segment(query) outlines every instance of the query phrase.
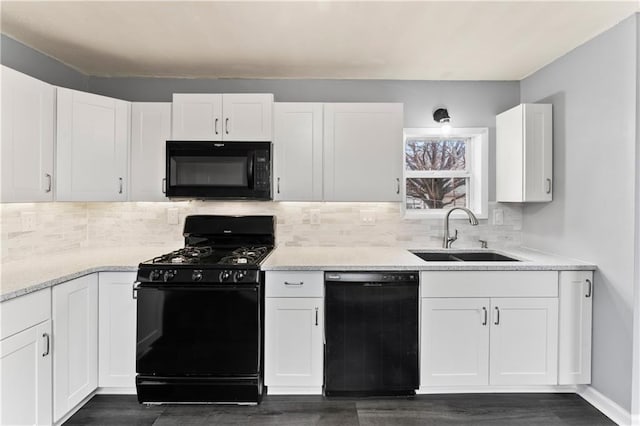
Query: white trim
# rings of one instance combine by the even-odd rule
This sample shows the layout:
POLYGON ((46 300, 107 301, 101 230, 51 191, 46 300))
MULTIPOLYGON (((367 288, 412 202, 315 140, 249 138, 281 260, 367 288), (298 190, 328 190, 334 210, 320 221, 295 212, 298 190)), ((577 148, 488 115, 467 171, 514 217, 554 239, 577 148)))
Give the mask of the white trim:
POLYGON ((97 389, 96 394, 117 395, 137 395, 136 387, 101 387, 97 389))
POLYGON ((322 387, 299 387, 267 386, 267 394, 270 395, 323 395, 322 387))
MULTIPOLYGON (((406 178, 415 177, 419 174, 425 177, 429 174, 437 175, 437 172, 424 172, 406 171, 406 161, 405 142, 407 138, 425 137, 472 138, 468 146, 467 160, 471 165, 471 173, 460 172, 464 177, 468 176, 470 180, 467 196, 469 207, 479 219, 488 219, 488 188, 489 184, 488 173, 489 132, 488 128, 452 128, 450 134, 442 135, 441 128, 405 128, 403 133, 402 146, 403 157, 402 164, 403 175, 402 196, 402 212, 403 218, 411 219, 430 218, 443 218, 449 209, 419 211, 406 209, 406 178)), ((446 172, 448 176, 457 172, 446 172)), ((463 218, 462 214, 457 217, 463 218)))
POLYGON ((563 386, 551 385, 527 386, 494 386, 422 386, 415 392, 418 394, 441 394, 476 393, 577 393, 578 387, 570 385, 563 386))
MULTIPOLYGON (((613 421, 619 425, 623 425, 625 426, 632 425, 632 421, 631 413, 627 411, 616 403, 601 393, 591 386, 580 386, 578 394, 580 396, 613 421)), ((633 424, 638 424, 638 416, 636 416, 636 423, 633 424)))
POLYGON ((90 399, 94 397, 96 393, 94 389, 90 394, 64 415, 58 420, 53 423, 53 424, 57 426, 63 424, 68 420, 87 403, 88 403, 90 399))

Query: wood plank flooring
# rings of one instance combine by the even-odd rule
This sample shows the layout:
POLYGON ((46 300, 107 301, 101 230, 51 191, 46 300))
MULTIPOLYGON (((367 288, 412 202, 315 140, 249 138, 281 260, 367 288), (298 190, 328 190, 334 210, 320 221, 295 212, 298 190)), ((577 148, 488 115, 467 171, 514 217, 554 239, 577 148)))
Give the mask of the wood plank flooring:
POLYGON ((135 395, 96 395, 81 409, 67 421, 65 425, 150 425, 158 426, 197 425, 276 425, 280 426, 331 425, 492 425, 517 426, 534 425, 581 425, 590 426, 615 424, 583 399, 575 394, 451 394, 447 395, 420 395, 410 398, 393 398, 355 399, 345 398, 329 399, 318 396, 265 396, 262 403, 257 406, 177 405, 146 406, 138 404, 135 395))

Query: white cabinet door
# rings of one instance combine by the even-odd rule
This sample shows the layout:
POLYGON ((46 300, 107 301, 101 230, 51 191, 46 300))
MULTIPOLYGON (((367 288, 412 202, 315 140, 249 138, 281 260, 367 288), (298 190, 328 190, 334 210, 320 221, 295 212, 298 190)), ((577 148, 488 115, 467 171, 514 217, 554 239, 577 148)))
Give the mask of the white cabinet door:
POLYGON ((398 103, 348 103, 340 104, 325 104, 324 117, 324 201, 401 201, 400 183, 401 179, 403 124, 403 105, 398 103))
POLYGON ((591 349, 592 327, 593 279, 593 273, 589 271, 561 271, 559 275, 559 340, 558 381, 559 385, 589 384, 591 380, 591 349))
POLYGON ((99 277, 99 369, 98 385, 102 388, 107 387, 128 388, 135 391, 136 326, 136 303, 132 296, 132 285, 136 278, 136 272, 100 272, 99 277))
POLYGON ((500 114, 496 118, 496 197, 498 202, 539 202, 552 201, 553 180, 552 159, 552 104, 522 104, 500 114))
POLYGON ((51 320, 47 321, 0 341, 0 381, 1 385, 0 402, 0 425, 48 425, 52 424, 51 391, 52 387, 51 326, 51 320))
POLYGON ((54 126, 55 90, 53 86, 9 68, 2 66, 1 72, 2 124, 1 155, 2 161, 1 202, 12 202, 53 201, 54 142, 55 130, 54 126))
POLYGON ((322 201, 322 159, 323 105, 319 103, 274 103, 274 110, 274 200, 281 201, 322 201))
POLYGON ((56 158, 57 192, 56 199, 60 201, 127 201, 128 161, 130 126, 130 104, 125 101, 63 88, 57 88, 57 154, 56 158))
POLYGON ((548 385, 557 384, 558 330, 558 298, 492 298, 491 302, 490 361, 490 385, 548 385))
POLYGON ((232 141, 272 141, 272 112, 274 99, 272 94, 222 94, 223 102, 223 140, 232 141))
POLYGON ((490 298, 422 298, 421 340, 421 386, 464 385, 487 385, 489 377, 489 330, 488 311, 490 307, 490 298))
POLYGON ((323 381, 323 298, 265 298, 265 382, 271 393, 321 393, 323 381), (298 388, 298 391, 292 391, 291 388, 298 388))
POLYGON ((172 138, 175 140, 200 140, 219 141, 223 139, 222 94, 173 94, 172 111, 172 138))
POLYGON ((53 287, 52 299, 53 333, 55 340, 53 347, 53 360, 54 382, 53 388, 54 402, 54 421, 58 421, 97 388, 98 370, 98 295, 97 274, 91 274, 53 287))
POLYGON ((166 141, 171 139, 171 103, 141 103, 137 102, 131 104, 131 144, 130 201, 167 201, 164 191, 165 165, 165 151, 166 141))

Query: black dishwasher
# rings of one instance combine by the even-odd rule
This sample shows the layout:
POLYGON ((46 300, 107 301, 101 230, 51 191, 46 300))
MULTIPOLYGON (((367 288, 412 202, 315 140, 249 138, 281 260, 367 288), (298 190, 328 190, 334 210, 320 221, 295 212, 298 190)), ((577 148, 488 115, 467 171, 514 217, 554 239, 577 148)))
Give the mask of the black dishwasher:
POLYGON ((335 396, 413 395, 419 384, 418 350, 418 272, 325 272, 325 396, 335 396))

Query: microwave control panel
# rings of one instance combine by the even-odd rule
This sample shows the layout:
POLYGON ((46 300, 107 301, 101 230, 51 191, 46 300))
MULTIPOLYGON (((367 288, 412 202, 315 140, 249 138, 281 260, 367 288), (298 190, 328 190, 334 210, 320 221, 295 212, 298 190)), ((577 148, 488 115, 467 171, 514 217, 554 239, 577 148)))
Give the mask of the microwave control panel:
POLYGON ((269 151, 256 151, 255 157, 254 180, 254 188, 258 190, 269 190, 271 184, 269 151))

